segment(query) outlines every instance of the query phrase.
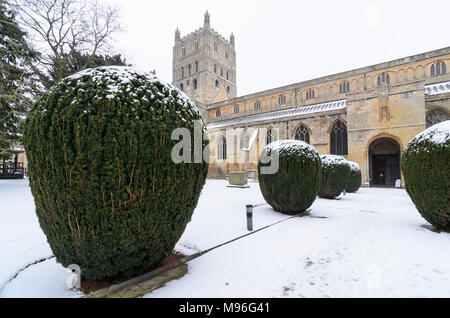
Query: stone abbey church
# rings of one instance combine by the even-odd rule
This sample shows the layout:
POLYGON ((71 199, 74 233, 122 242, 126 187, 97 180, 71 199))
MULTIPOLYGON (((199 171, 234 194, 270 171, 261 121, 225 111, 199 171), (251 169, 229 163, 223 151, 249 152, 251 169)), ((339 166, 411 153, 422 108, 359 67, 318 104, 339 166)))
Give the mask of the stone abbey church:
POLYGON ((199 107, 207 124, 211 149, 209 177, 223 178, 231 171, 256 170, 258 156, 266 144, 274 140, 289 139, 303 140, 317 149, 319 153, 340 155, 358 163, 361 167, 364 185, 393 185, 397 179, 401 178, 400 157, 402 150, 411 139, 429 126, 448 119, 450 110, 450 47, 344 72, 238 97, 236 83, 236 62, 235 39, 232 33, 228 40, 211 28, 209 12, 205 13, 203 27, 184 37, 176 29, 173 53, 173 84, 185 92, 199 107), (238 160, 242 155, 246 160, 238 160))

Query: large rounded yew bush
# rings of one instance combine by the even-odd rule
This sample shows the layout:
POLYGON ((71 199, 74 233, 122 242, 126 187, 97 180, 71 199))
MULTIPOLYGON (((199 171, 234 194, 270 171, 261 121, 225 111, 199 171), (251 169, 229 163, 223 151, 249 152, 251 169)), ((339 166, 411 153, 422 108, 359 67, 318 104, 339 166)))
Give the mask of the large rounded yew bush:
POLYGON ((351 193, 358 191, 361 186, 362 182, 362 176, 360 167, 356 162, 348 161, 349 164, 351 169, 349 181, 346 187, 346 192, 351 193))
POLYGON ((333 155, 323 155, 319 158, 321 158, 322 164, 322 176, 320 189, 319 193, 319 197, 324 198, 331 199, 335 198, 341 194, 346 188, 350 180, 350 176, 351 172, 350 166, 348 162, 345 158, 339 156, 333 155))
POLYGON ((258 166, 259 183, 263 195, 266 201, 277 211, 288 214, 297 214, 306 211, 316 199, 319 189, 320 182, 321 164, 319 154, 313 147, 302 141, 292 140, 284 140, 271 143, 263 150, 261 157, 275 158, 277 152, 279 160, 278 170, 272 174, 263 174, 262 169, 272 163, 263 164, 260 160, 258 166))
POLYGON ((421 216, 437 228, 443 230, 450 231, 450 169, 449 165, 450 161, 450 120, 432 126, 424 131, 411 140, 405 148, 401 160, 401 166, 405 181, 405 187, 421 216))
MULTIPOLYGON (((24 142, 28 158, 30 183, 40 224, 57 259, 64 267, 74 263, 81 267, 83 277, 99 279, 124 275, 129 276, 139 274, 157 265, 171 253, 190 219, 195 208, 208 171, 208 163, 187 163, 175 164, 171 158, 171 151, 176 142, 171 140, 172 130, 181 127, 190 129, 193 143, 194 121, 202 120, 198 110, 186 96, 176 88, 161 81, 154 74, 138 72, 128 67, 101 67, 84 71, 65 79, 56 85, 35 104, 28 116, 24 133, 24 142)), ((202 141, 203 147, 207 147, 207 141, 202 141)), ((207 130, 202 123, 199 129, 207 130)))

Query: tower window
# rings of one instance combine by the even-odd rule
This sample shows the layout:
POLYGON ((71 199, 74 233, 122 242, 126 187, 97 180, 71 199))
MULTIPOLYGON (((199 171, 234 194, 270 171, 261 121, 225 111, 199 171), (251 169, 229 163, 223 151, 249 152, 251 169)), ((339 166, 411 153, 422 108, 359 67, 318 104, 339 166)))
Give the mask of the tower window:
POLYGON ((182 91, 184 91, 184 86, 182 82, 180 85, 181 92, 182 91))
POLYGON ((198 72, 199 70, 199 64, 197 60, 195 63, 195 72, 198 72))
POLYGON ((312 89, 308 89, 306 93, 306 100, 310 100, 315 98, 315 91, 312 89))
POLYGON ((336 121, 338 122, 335 122, 331 129, 330 138, 330 153, 336 155, 348 155, 347 128, 345 124, 345 123, 340 120, 336 121))
POLYGON ((221 110, 219 109, 217 109, 215 114, 216 116, 217 117, 221 117, 221 110))
POLYGON ((382 74, 378 75, 377 80, 377 85, 379 86, 383 83, 390 84, 390 77, 388 73, 383 72, 382 74))
POLYGON ((188 74, 190 77, 191 73, 191 64, 189 64, 188 67, 188 74))
POLYGON ((199 46, 199 42, 197 40, 195 43, 195 50, 198 50, 199 46))
POLYGON ((218 48, 217 47, 217 43, 214 43, 214 51, 216 51, 217 53, 218 48))
POLYGON ((430 72, 431 76, 437 76, 446 74, 446 63, 443 61, 437 61, 431 65, 430 72))
POLYGON ((197 79, 194 79, 193 82, 194 90, 197 90, 197 79))
POLYGON ((256 101, 254 104, 254 110, 260 110, 261 106, 261 105, 260 101, 256 101))
POLYGON ((227 93, 230 93, 230 86, 227 86, 227 93))
POLYGON ((218 88, 219 86, 219 82, 217 79, 215 82, 215 87, 218 88))
POLYGON ((303 141, 309 144, 310 144, 310 132, 308 128, 304 125, 302 124, 295 130, 294 137, 297 140, 303 141))
POLYGON ((181 78, 184 78, 185 74, 184 71, 184 67, 181 67, 181 78))
POLYGON ((282 95, 280 96, 279 96, 278 100, 278 104, 281 105, 287 104, 286 103, 286 96, 282 95))
POLYGON ((226 79, 229 80, 229 71, 227 71, 226 75, 226 79))
POLYGON ((223 68, 221 68, 220 75, 222 78, 223 76, 223 68))
POLYGON ((239 105, 235 105, 234 108, 234 113, 236 114, 240 112, 240 106, 239 105))
POLYGON ((348 93, 350 90, 349 82, 347 81, 342 81, 339 86, 339 91, 341 94, 346 93, 348 93))
POLYGON ((218 65, 214 64, 214 73, 217 73, 217 66, 218 65))

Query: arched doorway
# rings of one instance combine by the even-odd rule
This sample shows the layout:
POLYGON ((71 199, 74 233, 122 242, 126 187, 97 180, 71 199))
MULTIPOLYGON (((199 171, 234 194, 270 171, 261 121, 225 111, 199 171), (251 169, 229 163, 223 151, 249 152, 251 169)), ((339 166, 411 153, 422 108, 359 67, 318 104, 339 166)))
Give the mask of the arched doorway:
POLYGON ((400 147, 397 141, 391 138, 385 137, 376 139, 372 142, 369 148, 370 175, 371 185, 379 185, 394 186, 397 179, 401 179, 400 170, 400 147))

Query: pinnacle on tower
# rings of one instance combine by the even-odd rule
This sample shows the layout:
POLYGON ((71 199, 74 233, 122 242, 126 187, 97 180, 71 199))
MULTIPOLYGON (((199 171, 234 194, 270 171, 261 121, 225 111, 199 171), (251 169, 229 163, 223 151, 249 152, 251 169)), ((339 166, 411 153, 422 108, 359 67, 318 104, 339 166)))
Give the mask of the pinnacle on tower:
POLYGON ((210 15, 208 11, 209 10, 207 10, 204 16, 204 27, 210 27, 210 15))
POLYGON ((234 47, 235 42, 235 38, 233 33, 231 33, 230 38, 230 44, 234 47))
POLYGON ((179 41, 180 39, 180 31, 178 27, 177 28, 175 32, 175 41, 179 41))

